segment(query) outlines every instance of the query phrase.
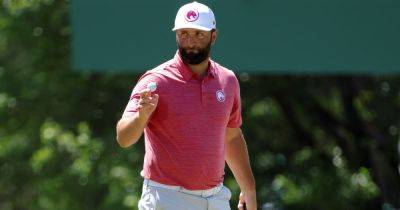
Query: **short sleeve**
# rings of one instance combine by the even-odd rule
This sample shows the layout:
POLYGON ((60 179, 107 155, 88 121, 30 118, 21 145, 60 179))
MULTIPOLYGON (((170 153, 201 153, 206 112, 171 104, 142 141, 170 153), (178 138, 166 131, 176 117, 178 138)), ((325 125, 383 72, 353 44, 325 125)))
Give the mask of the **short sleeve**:
POLYGON ((241 105, 240 89, 238 81, 235 76, 235 91, 232 109, 230 113, 229 120, 227 126, 227 127, 232 128, 239 128, 242 124, 241 105))
POLYGON ((138 102, 140 98, 139 94, 142 90, 146 89, 148 84, 152 82, 158 83, 159 82, 159 78, 152 73, 145 73, 138 81, 134 88, 133 89, 128 103, 123 113, 122 117, 129 117, 134 115, 138 110, 138 102))

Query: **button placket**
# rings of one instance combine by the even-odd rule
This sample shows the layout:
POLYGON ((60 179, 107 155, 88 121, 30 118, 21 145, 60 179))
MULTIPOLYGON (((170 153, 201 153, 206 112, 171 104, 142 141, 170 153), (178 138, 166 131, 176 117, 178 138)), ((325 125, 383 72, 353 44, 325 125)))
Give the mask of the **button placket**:
POLYGON ((201 85, 201 100, 203 105, 205 105, 206 101, 205 96, 206 95, 205 92, 204 84, 204 80, 202 80, 201 85))

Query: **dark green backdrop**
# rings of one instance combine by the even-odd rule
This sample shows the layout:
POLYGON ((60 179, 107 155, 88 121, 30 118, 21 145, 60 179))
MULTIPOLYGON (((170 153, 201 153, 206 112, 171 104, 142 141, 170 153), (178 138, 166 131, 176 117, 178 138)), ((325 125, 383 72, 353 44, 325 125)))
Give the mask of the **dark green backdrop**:
MULTIPOLYGON (((308 73, 312 72, 325 73, 391 73, 400 71, 400 1, 396 0, 307 0, 303 1, 293 0, 272 0, 266 1, 258 0, 236 0, 202 1, 211 7, 216 15, 219 38, 214 48, 213 59, 238 72, 308 73)), ((161 0, 147 1, 125 0, 72 0, 73 46, 73 68, 80 70, 125 71, 142 72, 172 57, 176 49, 174 34, 171 30, 177 10, 180 6, 189 1, 167 1, 161 0)))

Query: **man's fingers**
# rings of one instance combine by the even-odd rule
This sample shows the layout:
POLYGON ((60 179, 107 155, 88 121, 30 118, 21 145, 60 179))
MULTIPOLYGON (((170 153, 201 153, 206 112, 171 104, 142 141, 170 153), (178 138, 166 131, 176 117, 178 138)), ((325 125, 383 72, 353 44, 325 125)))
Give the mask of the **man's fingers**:
POLYGON ((147 104, 151 102, 151 99, 145 98, 144 99, 140 99, 138 102, 138 104, 143 105, 143 104, 147 104))
POLYGON ((139 92, 140 98, 146 98, 150 97, 151 93, 150 89, 146 89, 148 88, 144 89, 143 90, 139 92))
POLYGON ((241 192, 239 196, 238 209, 241 210, 256 210, 257 208, 257 203, 255 195, 254 196, 251 194, 246 194, 246 195, 241 192))
POLYGON ((238 210, 244 210, 244 205, 241 203, 239 203, 238 206, 238 210))
POLYGON ((152 95, 149 89, 145 89, 139 92, 140 96, 140 98, 137 102, 137 106, 138 110, 141 110, 150 111, 154 110, 158 103, 159 94, 154 94, 152 95))
POLYGON ((155 94, 150 98, 149 102, 153 103, 157 103, 158 102, 158 98, 159 98, 158 94, 155 94))
POLYGON ((139 99, 138 104, 144 104, 153 103, 157 103, 158 101, 159 96, 156 94, 151 97, 147 97, 139 99))
POLYGON ((153 97, 150 99, 140 99, 138 102, 138 109, 140 109, 144 107, 153 106, 157 106, 158 102, 158 97, 153 97))
POLYGON ((242 194, 242 192, 239 197, 238 208, 240 210, 245 210, 246 205, 245 207, 245 205, 244 198, 242 194))

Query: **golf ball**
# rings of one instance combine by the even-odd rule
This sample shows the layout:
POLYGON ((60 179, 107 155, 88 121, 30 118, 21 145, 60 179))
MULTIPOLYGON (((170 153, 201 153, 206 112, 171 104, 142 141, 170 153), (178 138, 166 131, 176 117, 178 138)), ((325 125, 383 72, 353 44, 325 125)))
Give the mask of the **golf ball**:
POLYGON ((156 82, 150 82, 147 86, 148 89, 152 92, 153 92, 157 89, 157 85, 156 82))

